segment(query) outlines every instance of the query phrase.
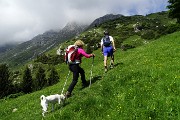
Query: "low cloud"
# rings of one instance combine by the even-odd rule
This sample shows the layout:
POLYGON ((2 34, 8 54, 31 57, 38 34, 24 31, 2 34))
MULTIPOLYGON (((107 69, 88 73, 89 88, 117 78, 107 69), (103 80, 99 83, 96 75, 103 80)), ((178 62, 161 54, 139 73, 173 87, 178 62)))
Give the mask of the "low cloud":
POLYGON ((133 15, 137 14, 141 15, 145 15, 151 13, 158 12, 166 10, 166 7, 168 3, 168 0, 135 0, 137 1, 131 0, 91 0, 87 1, 83 0, 0 0, 0 45, 10 42, 19 42, 26 41, 31 39, 35 36, 44 32, 51 29, 60 29, 64 27, 68 22, 73 21, 78 21, 82 23, 90 23, 97 18, 107 14, 113 13, 114 14, 133 15))

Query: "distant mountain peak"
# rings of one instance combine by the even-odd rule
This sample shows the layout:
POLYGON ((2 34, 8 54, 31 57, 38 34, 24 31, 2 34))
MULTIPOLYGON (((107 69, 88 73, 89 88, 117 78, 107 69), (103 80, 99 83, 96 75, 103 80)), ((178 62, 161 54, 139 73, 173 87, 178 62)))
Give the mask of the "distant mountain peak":
POLYGON ((69 21, 63 29, 71 30, 72 31, 80 28, 84 28, 84 27, 89 25, 84 25, 74 21, 71 21, 70 23, 69 21))
POLYGON ((111 20, 113 20, 121 17, 124 15, 118 14, 107 14, 103 16, 98 18, 91 23, 89 27, 90 28, 91 28, 95 26, 97 26, 103 23, 104 22, 111 20))
POLYGON ((71 30, 75 30, 79 25, 75 22, 68 22, 64 28, 65 29, 71 30))

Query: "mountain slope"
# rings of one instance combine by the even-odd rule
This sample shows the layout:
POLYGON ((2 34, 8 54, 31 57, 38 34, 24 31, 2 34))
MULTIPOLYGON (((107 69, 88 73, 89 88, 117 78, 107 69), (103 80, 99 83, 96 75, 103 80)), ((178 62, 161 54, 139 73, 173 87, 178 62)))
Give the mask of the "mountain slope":
MULTIPOLYGON (((172 119, 176 120, 179 119, 180 99, 179 95, 180 91, 179 87, 180 85, 180 59, 179 61, 180 53, 180 40, 179 36, 180 32, 178 32, 159 38, 158 40, 137 48, 126 51, 121 51, 119 48, 115 53, 115 67, 104 74, 103 65, 103 58, 100 54, 99 50, 95 51, 96 56, 94 62, 92 84, 90 88, 80 89, 81 84, 80 80, 73 91, 74 95, 66 101, 65 107, 58 107, 57 104, 54 112, 50 112, 46 115, 45 119, 49 120, 53 119, 74 120, 80 120, 84 119, 89 120, 102 120, 116 119, 114 120, 135 119, 143 120, 150 119, 172 119)), ((1 100, 0 103, 1 108, 0 111, 0 120, 11 119, 16 120, 23 119, 31 120, 36 119, 42 119, 40 101, 39 97, 43 94, 48 95, 57 93, 61 93, 68 71, 68 67, 64 64, 56 66, 61 76, 60 83, 42 90, 13 99, 1 100), (15 113, 11 111, 16 108, 18 109, 15 113)), ((92 63, 92 59, 83 59, 82 67, 86 70, 86 77, 89 81, 90 73, 90 68, 92 63)), ((65 91, 72 80, 72 74, 71 74, 65 87, 65 91)))
POLYGON ((94 27, 94 25, 98 25, 103 23, 104 22, 115 19, 116 19, 123 15, 118 15, 108 14, 106 15, 101 17, 93 21, 93 22, 88 28, 88 25, 81 25, 80 23, 72 22, 67 23, 67 24, 63 29, 59 31, 55 31, 51 30, 44 33, 36 36, 32 39, 28 41, 18 45, 15 47, 5 51, 3 47, 3 51, 2 52, 0 48, 0 59, 1 63, 5 63, 9 64, 10 67, 21 66, 19 65, 24 64, 27 62, 48 51, 53 48, 58 46, 61 43, 65 41, 69 40, 74 37, 77 36, 86 29, 88 29, 92 27, 94 27))
POLYGON ((94 20, 89 26, 89 28, 96 27, 103 23, 108 21, 117 19, 123 16, 124 15, 119 14, 115 15, 111 14, 107 14, 103 16, 94 20))
POLYGON ((1 54, 9 50, 14 48, 14 46, 15 48, 17 44, 14 43, 13 45, 13 43, 11 44, 0 45, 0 54, 1 54))
POLYGON ((87 26, 88 25, 80 25, 74 22, 70 23, 68 23, 64 28, 59 31, 55 31, 51 30, 44 33, 36 36, 32 39, 26 42, 22 43, 18 45, 14 48, 5 52, 6 53, 1 53, 0 59, 1 63, 5 62, 6 63, 11 67, 19 66, 31 60, 51 49, 57 46, 61 43, 72 38, 73 37, 81 33, 87 26))
POLYGON ((6 52, 5 54, 0 54, 0 59, 1 63, 8 63, 11 68, 20 67, 29 61, 31 61, 38 56, 43 54, 52 49, 57 49, 61 43, 71 41, 78 39, 82 39, 84 42, 90 46, 94 46, 98 45, 101 38, 102 38, 103 32, 107 28, 110 33, 110 35, 112 35, 116 41, 115 41, 118 48, 123 47, 125 46, 125 50, 129 48, 132 48, 146 44, 148 42, 153 39, 156 39, 163 35, 176 31, 176 29, 180 29, 178 27, 174 26, 170 26, 173 25, 175 20, 168 18, 168 13, 166 12, 159 12, 161 13, 156 13, 145 16, 135 15, 137 16, 128 16, 116 15, 108 14, 95 20, 89 27, 80 25, 73 23, 68 23, 63 29, 58 32, 54 31, 49 31, 35 37, 31 40, 26 42, 19 45, 15 48, 6 52), (138 21, 141 29, 139 32, 135 32, 133 27, 138 21), (133 40, 127 40, 132 37, 136 38, 133 40), (82 32, 83 31, 85 31, 81 34, 78 34, 82 32), (84 29, 87 28, 86 30, 84 29))

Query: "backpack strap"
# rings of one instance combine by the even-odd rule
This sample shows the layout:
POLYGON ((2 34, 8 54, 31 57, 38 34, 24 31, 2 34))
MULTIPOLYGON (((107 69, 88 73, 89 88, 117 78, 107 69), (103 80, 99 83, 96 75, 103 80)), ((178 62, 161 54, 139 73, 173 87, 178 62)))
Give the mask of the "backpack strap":
POLYGON ((111 43, 109 35, 105 35, 103 38, 103 46, 107 47, 111 45, 111 43))

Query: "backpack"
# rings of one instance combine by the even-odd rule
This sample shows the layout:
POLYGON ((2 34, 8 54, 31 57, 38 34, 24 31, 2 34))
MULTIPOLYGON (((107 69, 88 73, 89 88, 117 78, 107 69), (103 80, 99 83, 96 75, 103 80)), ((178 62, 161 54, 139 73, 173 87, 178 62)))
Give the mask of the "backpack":
POLYGON ((65 60, 66 64, 69 64, 75 62, 75 59, 77 55, 78 49, 78 47, 74 45, 70 45, 66 48, 65 55, 65 60))
POLYGON ((110 37, 107 35, 106 34, 103 38, 103 44, 106 48, 107 47, 111 45, 110 37))

